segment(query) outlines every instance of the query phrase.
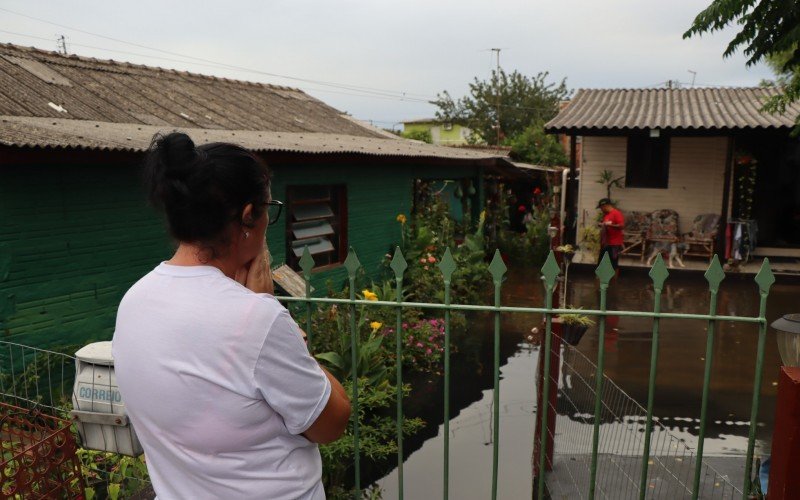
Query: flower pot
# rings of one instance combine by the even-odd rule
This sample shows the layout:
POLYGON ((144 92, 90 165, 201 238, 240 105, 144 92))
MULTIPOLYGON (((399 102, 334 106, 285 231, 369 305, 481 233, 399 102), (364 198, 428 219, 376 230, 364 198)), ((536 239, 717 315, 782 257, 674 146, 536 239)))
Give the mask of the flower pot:
POLYGON ((588 329, 588 325, 572 324, 562 324, 562 338, 564 342, 573 346, 577 346, 579 342, 584 335, 588 329))

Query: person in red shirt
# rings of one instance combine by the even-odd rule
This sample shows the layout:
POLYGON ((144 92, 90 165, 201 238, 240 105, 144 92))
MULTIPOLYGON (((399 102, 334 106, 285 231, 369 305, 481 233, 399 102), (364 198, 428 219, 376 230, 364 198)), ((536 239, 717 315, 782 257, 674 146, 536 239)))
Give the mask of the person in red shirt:
POLYGON ((603 198, 598 203, 598 208, 602 210, 603 214, 601 225, 601 251, 600 255, 601 259, 606 252, 608 254, 614 269, 618 271, 618 259, 623 246, 623 239, 624 217, 621 211, 616 208, 611 200, 607 198, 603 198))

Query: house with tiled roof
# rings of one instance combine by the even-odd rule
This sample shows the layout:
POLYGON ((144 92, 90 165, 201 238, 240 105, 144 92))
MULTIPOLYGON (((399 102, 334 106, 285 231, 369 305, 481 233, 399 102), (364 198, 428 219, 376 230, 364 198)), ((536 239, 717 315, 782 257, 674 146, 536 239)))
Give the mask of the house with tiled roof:
POLYGON ((273 198, 285 201, 286 212, 269 232, 268 239, 274 262, 296 266, 304 248, 309 247, 317 265, 312 282, 323 292, 325 281, 345 278, 343 263, 349 246, 355 248, 366 270, 375 269, 400 236, 396 215, 410 212, 416 179, 454 180, 477 187, 473 208, 481 206, 483 174, 516 169, 506 156, 498 152, 440 147, 401 139, 352 118, 298 89, 208 76, 139 65, 60 54, 12 45, 0 45, 0 328, 5 340, 43 347, 110 339, 117 303, 129 286, 172 252, 162 223, 145 203, 138 167, 155 133, 176 130, 187 132, 197 144, 215 141, 237 142, 262 156, 273 170, 273 198))
MULTIPOLYGON (((720 220, 713 249, 722 259, 747 257, 737 253, 737 237, 747 239, 747 251, 753 254, 789 258, 800 257, 800 140, 791 136, 800 104, 793 105, 783 114, 771 114, 761 111, 764 101, 778 92, 776 88, 667 88, 661 89, 580 89, 574 97, 546 127, 547 132, 568 135, 573 151, 567 193, 567 235, 580 243, 586 227, 596 226, 598 200, 608 195, 602 179, 604 172, 611 179, 620 179, 619 187, 612 187, 612 197, 624 212, 646 214, 661 210, 672 210, 678 215, 677 238, 694 229, 694 221, 704 214, 715 214, 720 220)), ((637 263, 645 259, 652 252, 646 245, 635 249, 637 263)))

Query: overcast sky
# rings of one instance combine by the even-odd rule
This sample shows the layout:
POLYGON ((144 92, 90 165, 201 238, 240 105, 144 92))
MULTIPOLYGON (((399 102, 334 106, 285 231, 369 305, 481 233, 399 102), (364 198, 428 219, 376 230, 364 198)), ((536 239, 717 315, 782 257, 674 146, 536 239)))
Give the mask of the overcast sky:
POLYGON ((734 33, 730 30, 685 41, 681 36, 695 17, 711 0, 406 0, 401 2, 378 0, 207 0, 203 2, 139 0, 135 2, 83 1, 0 0, 0 41, 55 50, 57 35, 65 35, 69 53, 298 87, 341 110, 389 129, 405 119, 433 116, 435 108, 426 102, 444 89, 456 97, 464 94, 472 77, 486 78, 495 63, 488 48, 502 47, 500 62, 503 68, 531 75, 548 70, 554 82, 566 77, 568 88, 658 87, 668 80, 690 83, 695 70, 697 86, 753 86, 772 75, 764 65, 746 69, 742 55, 723 60, 722 52, 734 33), (279 78, 266 73, 308 80, 279 78), (174 54, 207 60, 202 62, 174 54), (112 41, 97 34, 127 42, 112 41))

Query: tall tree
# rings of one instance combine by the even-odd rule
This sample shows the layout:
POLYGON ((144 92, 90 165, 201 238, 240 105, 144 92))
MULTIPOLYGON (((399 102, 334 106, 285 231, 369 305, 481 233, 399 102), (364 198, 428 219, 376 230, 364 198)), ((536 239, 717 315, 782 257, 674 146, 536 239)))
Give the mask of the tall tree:
MULTIPOLYGON (((773 97, 765 103, 764 110, 774 113, 784 113, 788 105, 800 99, 800 3, 796 0, 713 0, 711 4, 696 17, 691 27, 683 36, 687 38, 705 33, 712 33, 732 24, 740 26, 739 31, 729 43, 723 55, 726 58, 742 48, 749 66, 765 60, 778 67, 776 73, 786 76, 778 81, 783 93, 773 97)), ((800 115, 794 118, 797 124, 796 130, 800 130, 800 115)))
POLYGON ((502 145, 508 138, 514 138, 534 123, 542 124, 557 114, 559 103, 569 96, 565 79, 559 83, 547 82, 549 73, 543 72, 531 77, 522 74, 515 70, 510 75, 501 69, 493 72, 488 80, 475 79, 469 86, 469 95, 455 100, 447 91, 441 92, 433 103, 439 108, 436 113, 437 119, 461 124, 471 129, 488 144, 498 145, 498 134, 502 145), (499 135, 496 125, 498 121, 498 108, 500 129, 499 135))

